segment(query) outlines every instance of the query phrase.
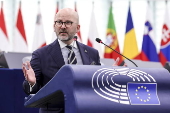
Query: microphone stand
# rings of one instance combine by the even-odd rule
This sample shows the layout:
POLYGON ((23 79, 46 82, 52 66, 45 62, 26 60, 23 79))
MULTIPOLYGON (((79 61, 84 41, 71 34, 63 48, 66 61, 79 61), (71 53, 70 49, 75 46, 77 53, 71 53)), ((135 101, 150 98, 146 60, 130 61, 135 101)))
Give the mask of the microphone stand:
POLYGON ((96 38, 96 40, 98 43, 102 43, 103 44, 109 48, 117 53, 125 58, 131 62, 137 67, 138 67, 134 62, 122 54, 121 54, 109 46, 104 43, 98 38, 96 38))

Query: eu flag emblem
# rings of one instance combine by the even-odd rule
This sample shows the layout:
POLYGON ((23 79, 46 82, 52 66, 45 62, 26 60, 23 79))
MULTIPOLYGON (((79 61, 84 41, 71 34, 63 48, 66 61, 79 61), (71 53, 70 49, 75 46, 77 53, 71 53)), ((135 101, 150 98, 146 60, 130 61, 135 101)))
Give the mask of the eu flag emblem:
POLYGON ((128 88, 128 90, 129 98, 132 106, 133 105, 160 105, 160 104, 157 94, 157 83, 129 83, 127 84, 128 88))

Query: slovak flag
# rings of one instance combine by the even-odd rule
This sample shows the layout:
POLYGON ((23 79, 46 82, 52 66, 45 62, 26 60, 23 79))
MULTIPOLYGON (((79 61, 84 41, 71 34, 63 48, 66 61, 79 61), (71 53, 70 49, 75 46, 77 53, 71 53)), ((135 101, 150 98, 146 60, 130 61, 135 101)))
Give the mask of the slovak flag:
POLYGON ((161 45, 159 56, 160 62, 162 63, 163 67, 167 61, 170 61, 170 20, 169 16, 168 7, 166 7, 165 18, 162 30, 162 34, 161 45))
POLYGON ((159 61, 157 51, 155 44, 153 26, 153 17, 152 12, 149 6, 149 2, 148 5, 146 17, 146 19, 144 33, 142 46, 142 50, 140 55, 141 59, 141 60, 146 61, 153 61, 157 62, 159 61))
POLYGON ((38 13, 36 18, 36 22, 35 31, 33 44, 32 49, 33 51, 46 45, 46 43, 44 31, 42 22, 42 18, 40 8, 40 4, 38 1, 38 13))
POLYGON ((28 45, 25 32, 23 20, 22 16, 21 7, 21 1, 20 1, 18 13, 17 18, 16 26, 15 30, 14 45, 13 44, 14 48, 13 46, 13 51, 18 52, 28 52, 28 45))

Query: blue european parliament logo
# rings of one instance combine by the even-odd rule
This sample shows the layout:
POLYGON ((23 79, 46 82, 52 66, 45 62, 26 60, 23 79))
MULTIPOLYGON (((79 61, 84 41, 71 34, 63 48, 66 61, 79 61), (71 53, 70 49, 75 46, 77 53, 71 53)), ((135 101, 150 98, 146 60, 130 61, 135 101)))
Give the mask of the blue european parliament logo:
POLYGON ((110 101, 117 103, 129 105, 159 105, 161 104, 159 100, 159 98, 157 94, 157 83, 155 78, 151 75, 143 71, 135 69, 123 68, 101 68, 94 73, 92 77, 92 87, 96 93, 98 95, 110 101), (124 78, 124 79, 125 80, 121 79, 126 82, 124 82, 120 83, 121 80, 117 81, 116 78, 117 80, 116 76, 118 76, 124 78), (132 81, 134 82, 129 82, 129 80, 132 81))
POLYGON ((160 104, 157 94, 157 83, 127 83, 128 89, 128 93, 131 105, 160 105, 160 104))

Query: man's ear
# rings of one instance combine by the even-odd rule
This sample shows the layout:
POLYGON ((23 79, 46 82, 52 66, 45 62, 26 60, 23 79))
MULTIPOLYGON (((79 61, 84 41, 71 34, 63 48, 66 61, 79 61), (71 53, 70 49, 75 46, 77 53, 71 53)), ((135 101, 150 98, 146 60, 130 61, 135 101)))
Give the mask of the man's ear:
POLYGON ((81 31, 80 30, 80 25, 77 25, 77 32, 81 31))

